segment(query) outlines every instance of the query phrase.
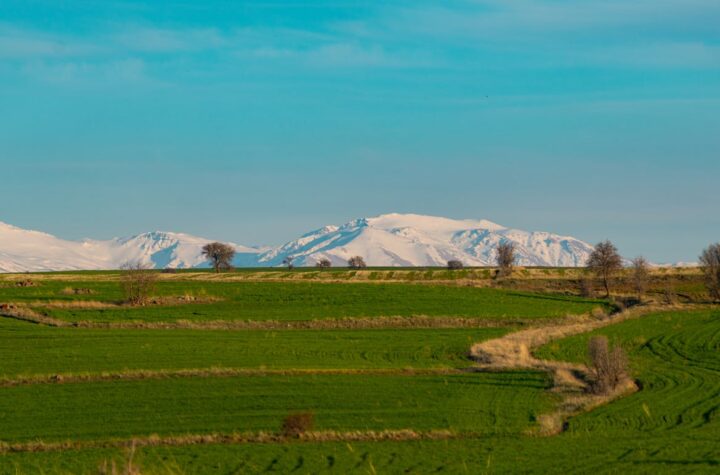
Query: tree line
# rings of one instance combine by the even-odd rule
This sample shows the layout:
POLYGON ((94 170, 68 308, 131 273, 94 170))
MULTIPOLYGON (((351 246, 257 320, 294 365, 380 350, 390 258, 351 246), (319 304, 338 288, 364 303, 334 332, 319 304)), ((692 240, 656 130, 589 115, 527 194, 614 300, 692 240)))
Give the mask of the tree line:
MULTIPOLYGON (((595 246, 586 263, 586 269, 600 280, 605 291, 605 298, 610 297, 613 280, 625 267, 626 262, 619 253, 615 245, 606 239, 595 246)), ((128 303, 141 306, 150 294, 154 285, 156 278, 149 268, 140 262, 126 264, 122 268, 121 283, 128 303)), ((715 300, 720 300, 720 243, 715 243, 704 249, 699 257, 699 262, 710 297, 715 300)), ((211 242, 202 247, 202 254, 216 273, 233 268, 232 263, 236 253, 235 248, 231 245, 219 242, 211 242)), ((495 250, 496 278, 501 279, 511 276, 518 259, 516 244, 508 239, 498 242, 495 250)), ((644 257, 640 256, 629 261, 631 284, 639 299, 646 293, 650 274, 650 265, 644 257)), ((352 256, 347 261, 347 266, 352 269, 362 269, 368 267, 362 256, 352 256)), ((326 257, 321 257, 314 265, 320 270, 332 267, 332 261, 326 257)), ((458 270, 465 267, 461 260, 453 259, 447 261, 447 269, 458 270)), ((283 263, 290 271, 294 268, 295 256, 289 255, 284 258, 283 263)), ((583 288, 590 284, 583 282, 583 288)), ((591 289, 586 289, 587 294, 591 293, 591 289)))

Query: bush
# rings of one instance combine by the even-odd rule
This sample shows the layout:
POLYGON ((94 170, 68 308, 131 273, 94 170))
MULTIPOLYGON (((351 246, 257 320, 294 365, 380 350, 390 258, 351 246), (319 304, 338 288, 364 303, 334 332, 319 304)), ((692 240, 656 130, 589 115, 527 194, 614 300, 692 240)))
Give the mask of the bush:
POLYGON ((286 437, 298 437, 302 434, 313 429, 314 425, 314 414, 310 412, 303 413, 297 413, 291 414, 285 417, 282 424, 281 431, 282 435, 286 437))
POLYGON ((505 277, 510 275, 516 259, 515 252, 515 243, 511 241, 501 241, 496 248, 496 259, 498 270, 496 277, 505 277))
POLYGON ((464 267, 463 263, 459 260, 450 260, 448 261, 447 262, 447 268, 451 270, 456 270, 463 269, 464 267))
POLYGON ((332 262, 327 258, 322 258, 316 262, 316 267, 322 269, 326 268, 330 268, 332 266, 332 262))
POLYGON ((362 256, 354 256, 349 259, 348 260, 348 266, 353 269, 359 269, 367 267, 367 266, 362 256))
POLYGON ((711 298, 718 300, 720 300, 720 243, 716 243, 711 245, 703 251, 699 258, 701 268, 704 274, 707 288, 711 298))
POLYGON ((147 301, 154 290, 157 279, 157 274, 148 267, 139 262, 125 264, 121 267, 122 271, 120 279, 122 291, 126 302, 132 305, 144 305, 147 301))
POLYGON ((603 336, 596 336, 591 338, 588 344, 588 353, 592 372, 594 378, 590 387, 591 391, 595 394, 607 394, 618 386, 627 375, 627 360, 624 352, 621 346, 610 347, 607 337, 603 336))

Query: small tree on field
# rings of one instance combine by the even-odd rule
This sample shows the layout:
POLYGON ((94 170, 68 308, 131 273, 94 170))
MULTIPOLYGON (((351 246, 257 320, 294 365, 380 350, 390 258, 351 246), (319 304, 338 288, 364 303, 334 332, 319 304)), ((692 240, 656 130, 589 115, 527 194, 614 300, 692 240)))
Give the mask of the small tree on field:
POLYGON ((594 394, 607 394, 618 386, 627 375, 627 359, 621 346, 610 347, 607 337, 603 336, 596 336, 591 338, 588 344, 588 355, 590 360, 590 364, 594 379, 591 384, 591 389, 594 394))
POLYGON ((447 262, 447 268, 451 270, 456 270, 463 269, 464 265, 462 261, 458 260, 450 260, 448 261, 447 262))
POLYGON ((353 269, 359 269, 367 267, 363 257, 359 256, 354 256, 349 259, 348 260, 348 266, 353 269))
POLYGON ((703 251, 699 258, 700 264, 705 277, 706 286, 711 297, 714 299, 720 300, 720 243, 716 243, 711 245, 703 251))
POLYGON ((294 264, 295 256, 289 255, 282 260, 283 264, 287 266, 288 270, 291 270, 295 268, 294 264))
POLYGON ((596 275, 602 279, 606 292, 606 297, 610 297, 610 279, 618 272, 622 269, 622 259, 616 248, 608 239, 596 245, 588 260, 586 265, 589 270, 593 271, 596 275))
POLYGON ((332 266, 332 262, 327 258, 320 258, 316 263, 316 267, 322 269, 329 268, 332 266))
POLYGON ((120 282, 125 302, 131 305, 143 305, 147 302, 155 287, 157 280, 157 273, 153 272, 150 266, 145 265, 139 261, 135 262, 129 262, 121 266, 121 273, 120 282))
POLYGON ((641 301, 646 292, 649 278, 649 266, 647 261, 644 257, 640 256, 632 260, 632 284, 634 289, 637 294, 639 300, 641 301))
POLYGON ((230 245, 218 242, 214 242, 205 245, 202 249, 203 256, 208 260, 209 260, 216 273, 219 273, 221 269, 231 269, 232 265, 231 264, 236 252, 234 248, 230 245))
POLYGON ((515 244, 511 241, 503 241, 498 244, 496 251, 497 254, 496 259, 497 265, 499 269, 498 276, 502 277, 510 275, 516 259, 515 252, 515 244))

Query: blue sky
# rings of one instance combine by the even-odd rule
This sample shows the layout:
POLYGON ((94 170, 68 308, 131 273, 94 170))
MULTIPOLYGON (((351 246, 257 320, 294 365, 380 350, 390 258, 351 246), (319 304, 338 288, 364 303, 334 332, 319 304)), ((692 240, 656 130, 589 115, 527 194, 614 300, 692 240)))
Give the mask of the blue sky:
POLYGON ((462 218, 486 218, 508 226, 569 234, 592 242, 610 237, 627 257, 642 254, 655 261, 694 260, 702 247, 720 239, 720 4, 717 0, 553 1, 506 0, 445 2, 270 1, 266 2, 209 1, 117 2, 2 0, 0 16, 0 220, 70 238, 119 236, 156 229, 176 230, 248 244, 277 244, 321 225, 388 212, 412 212, 462 218))

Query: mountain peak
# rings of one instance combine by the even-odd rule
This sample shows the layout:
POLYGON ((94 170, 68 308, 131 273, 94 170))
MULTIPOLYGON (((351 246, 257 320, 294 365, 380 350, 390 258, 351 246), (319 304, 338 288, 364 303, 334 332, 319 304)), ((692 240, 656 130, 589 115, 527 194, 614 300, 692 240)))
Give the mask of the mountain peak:
MULTIPOLYGON (((593 246, 573 238, 546 233, 534 233, 505 227, 485 219, 457 219, 417 214, 389 213, 367 218, 357 218, 339 226, 327 225, 280 246, 269 248, 253 248, 232 244, 237 250, 234 266, 279 266, 286 257, 292 256, 297 266, 312 266, 321 258, 330 259, 334 265, 345 265, 349 257, 360 254, 370 266, 445 266, 448 260, 459 260, 470 266, 493 265, 497 246, 502 241, 515 242, 519 265, 583 266, 593 246)), ((0 272, 13 272, 82 269, 106 269, 117 268, 126 262, 137 261, 159 268, 172 267, 207 267, 201 248, 212 240, 183 233, 155 231, 109 240, 66 241, 44 233, 28 231, 0 222, 0 272)))

